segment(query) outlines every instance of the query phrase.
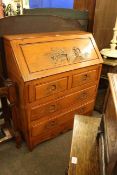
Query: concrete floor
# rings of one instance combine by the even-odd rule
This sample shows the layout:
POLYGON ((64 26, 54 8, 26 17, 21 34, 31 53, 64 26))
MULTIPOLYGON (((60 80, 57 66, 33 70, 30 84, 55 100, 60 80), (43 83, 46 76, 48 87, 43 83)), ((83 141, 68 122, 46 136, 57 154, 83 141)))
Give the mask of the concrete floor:
MULTIPOLYGON (((29 152, 27 148, 25 143, 23 143, 21 148, 17 149, 15 146, 15 142, 12 140, 7 142, 0 145, 0 175, 65 175, 65 171, 68 166, 69 160, 71 143, 72 135, 72 130, 71 130, 55 138, 40 144, 31 152, 29 152)), ((98 116, 100 116, 100 114, 94 111, 93 115, 98 116)))
POLYGON ((15 148, 15 143, 13 140, 8 142, 1 145, 0 146, 0 175, 65 175, 65 169, 67 168, 69 160, 70 149, 71 145, 72 131, 70 131, 66 133, 59 136, 54 139, 50 140, 38 145, 32 152, 29 152, 27 148, 25 142, 20 149, 15 148))

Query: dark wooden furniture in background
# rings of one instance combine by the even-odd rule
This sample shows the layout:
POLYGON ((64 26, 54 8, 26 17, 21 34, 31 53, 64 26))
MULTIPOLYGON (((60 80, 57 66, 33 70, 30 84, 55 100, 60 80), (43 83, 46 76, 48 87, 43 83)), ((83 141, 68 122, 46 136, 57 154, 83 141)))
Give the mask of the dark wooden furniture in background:
POLYGON ((89 16, 89 20, 88 31, 93 32, 94 17, 95 11, 96 0, 74 0, 74 9, 79 10, 88 11, 89 16))
POLYGON ((16 91, 15 83, 14 83, 10 80, 9 79, 5 80, 0 75, 0 96, 2 107, 3 111, 2 109, 2 114, 4 118, 4 122, 0 127, 2 131, 3 129, 4 137, 0 139, 0 143, 9 139, 13 137, 15 137, 16 141, 16 146, 19 147, 21 143, 19 142, 21 142, 21 138, 19 132, 19 130, 17 126, 18 121, 17 116, 18 116, 17 113, 16 102, 17 104, 16 91), (11 121, 12 119, 12 123, 11 121))
MULTIPOLYGON (((99 49, 110 48, 110 41, 112 40, 113 36, 113 29, 115 26, 115 22, 117 15, 117 1, 107 0, 102 0, 104 1, 98 0, 96 0, 95 14, 94 19, 94 25, 93 29, 94 37, 98 46, 99 49)), ((103 112, 103 108, 104 100, 108 85, 107 74, 107 73, 111 72, 116 73, 117 71, 117 59, 112 58, 108 58, 103 60, 105 61, 104 62, 102 68, 101 79, 100 81, 98 93, 96 101, 95 109, 102 113, 103 112)))
POLYGON ((102 119, 98 117, 94 117, 80 116, 76 115, 74 122, 72 141, 70 158, 68 175, 74 175, 72 174, 79 175, 79 174, 86 175, 91 175, 89 174, 98 175, 116 175, 117 173, 117 74, 109 74, 109 87, 107 95, 107 99, 106 97, 105 102, 104 114, 102 118, 102 119))
MULTIPOLYGON (((79 24, 79 22, 81 26, 81 30, 86 31, 88 30, 89 16, 88 11, 84 10, 80 11, 82 10, 65 9, 59 8, 37 8, 35 9, 24 9, 23 12, 24 15, 41 15, 41 16, 43 15, 48 16, 46 15, 51 16, 55 16, 63 19, 67 19, 68 21, 72 21, 72 20, 79 24)), ((47 26, 50 27, 50 24, 47 26)), ((61 24, 62 26, 62 23, 61 24)), ((60 30, 61 32, 61 29, 60 30)))
POLYGON ((101 74, 101 78, 108 79, 108 78, 107 74, 110 73, 117 73, 117 58, 111 58, 107 57, 109 58, 103 58, 104 61, 103 64, 102 68, 103 67, 101 74))
POLYGON ((110 73, 117 73, 117 59, 115 58, 103 58, 104 62, 103 61, 102 68, 101 77, 98 90, 98 94, 96 100, 95 109, 100 112, 103 113, 103 109, 105 96, 108 88, 109 82, 108 83, 108 78, 107 74, 110 73))
POLYGON ((115 25, 115 22, 117 14, 117 1, 107 0, 96 0, 95 12, 94 19, 94 24, 93 29, 94 37, 99 48, 101 51, 101 49, 109 47, 111 39, 112 39, 113 35, 113 29, 115 25))
POLYGON ((91 34, 82 32, 77 32, 66 32, 50 33, 30 35, 24 35, 8 36, 4 37, 5 50, 6 52, 7 68, 9 77, 15 82, 17 83, 19 95, 18 99, 19 123, 20 130, 23 134, 27 142, 29 148, 31 149, 37 144, 41 142, 50 138, 54 137, 60 133, 72 128, 73 118, 74 114, 77 112, 80 114, 89 114, 93 111, 97 90, 99 80, 100 76, 102 59, 94 40, 91 34))
POLYGON ((98 46, 99 49, 101 50, 101 49, 109 47, 110 41, 112 39, 113 33, 113 29, 115 24, 115 20, 117 15, 117 1, 107 0, 74 0, 74 9, 79 10, 87 10, 89 14, 89 24, 88 31, 91 31, 94 35, 94 37, 98 46))
POLYGON ((103 133, 107 133, 105 135, 106 155, 106 159, 107 161, 106 163, 106 167, 107 175, 111 175, 112 174, 116 175, 117 173, 117 74, 108 73, 109 83, 109 88, 107 94, 107 96, 105 100, 104 115, 104 128, 105 132, 103 133), (113 172, 114 170, 114 174, 113 172))

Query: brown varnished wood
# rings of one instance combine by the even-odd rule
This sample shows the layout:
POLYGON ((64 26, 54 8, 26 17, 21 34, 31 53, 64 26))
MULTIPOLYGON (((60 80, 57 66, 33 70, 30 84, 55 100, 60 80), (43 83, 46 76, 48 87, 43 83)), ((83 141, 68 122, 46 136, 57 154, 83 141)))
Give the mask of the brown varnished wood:
MULTIPOLYGON (((24 83, 21 77, 21 74, 15 60, 13 59, 14 55, 14 53, 12 52, 10 44, 7 42, 5 42, 5 49, 7 49, 6 55, 7 59, 7 65, 8 63, 7 69, 9 76, 14 83, 16 83, 16 89, 17 99, 16 108, 18 109, 15 109, 14 114, 14 120, 15 118, 14 124, 14 126, 16 122, 17 125, 15 126, 18 126, 18 130, 23 133, 24 136, 28 144, 29 140, 28 139, 27 133, 26 131, 27 131, 28 124, 26 116, 27 114, 25 112, 25 105, 26 99, 24 93, 25 95, 25 90, 24 83), (15 115, 16 113, 17 110, 17 115, 15 115), (13 66, 14 65, 16 66, 13 66)), ((13 93, 12 95, 11 93, 10 95, 14 97, 13 93)))
POLYGON ((83 32, 77 32, 75 33, 71 32, 69 33, 65 32, 57 33, 52 36, 51 35, 47 36, 42 35, 29 35, 13 36, 5 37, 6 40, 10 40, 10 42, 12 45, 14 52, 14 54, 16 54, 15 50, 17 50, 17 55, 14 56, 17 58, 17 62, 19 66, 20 71, 23 76, 21 77, 26 81, 44 77, 48 75, 53 75, 61 72, 65 72, 65 70, 69 71, 67 70, 77 69, 77 65, 80 68, 84 67, 83 64, 88 66, 91 65, 97 64, 101 62, 102 64, 102 58, 101 58, 95 42, 91 34, 90 34, 83 32), (86 59, 81 59, 79 58, 75 63, 71 58, 71 62, 67 62, 65 59, 61 64, 61 62, 56 65, 52 59, 51 60, 52 52, 53 54, 52 49, 54 50, 59 49, 57 50, 66 49, 69 55, 68 56, 72 58, 74 58, 70 55, 72 54, 72 50, 75 46, 76 44, 78 49, 79 47, 82 52, 83 48, 83 45, 88 46, 90 46, 84 48, 86 53, 89 52, 89 54, 86 62, 86 59), (43 57, 45 61, 46 59, 46 64, 45 62, 44 64, 42 59, 43 57), (45 52, 43 52, 43 51, 45 47, 45 52), (31 55, 33 55, 33 60, 31 56, 31 55), (43 68, 41 65, 43 62, 43 68), (69 39, 68 41, 68 37, 69 35, 69 39), (76 41, 74 44, 74 40, 76 41), (33 50, 35 50, 34 54, 33 50), (24 58, 23 60, 20 58, 24 58), (28 58, 29 56, 29 60, 27 60, 28 58), (80 42, 80 47, 79 45, 80 42), (31 48, 32 45, 32 50, 31 48), (35 59, 38 58, 37 60, 35 59))
POLYGON ((72 140, 70 158, 68 173, 68 175, 78 174, 83 175, 89 175, 93 174, 98 175, 116 175, 117 171, 117 104, 117 74, 108 73, 109 81, 109 87, 105 101, 104 112, 105 113, 101 116, 103 117, 89 117, 82 115, 83 116, 77 115, 74 119, 74 123, 72 140), (72 157, 75 157, 77 160, 76 164, 72 162, 72 157))
POLYGON ((116 140, 117 138, 116 134, 117 130, 117 125, 115 111, 114 104, 111 93, 110 92, 108 99, 107 108, 105 112, 105 120, 106 128, 106 132, 108 139, 107 137, 108 143, 109 158, 110 156, 109 160, 110 159, 113 157, 114 151, 113 149, 114 147, 112 140, 116 140))
POLYGON ((54 137, 58 135, 59 134, 63 133, 70 129, 72 129, 73 125, 74 114, 84 114, 88 115, 92 113, 91 112, 93 108, 94 104, 94 100, 92 101, 90 101, 90 102, 80 106, 73 109, 73 108, 68 110, 68 111, 61 114, 57 115, 54 117, 53 118, 49 117, 45 120, 42 118, 41 120, 33 121, 32 124, 32 134, 33 134, 36 136, 31 138, 32 140, 32 144, 35 145, 41 142, 41 139, 43 139, 43 141, 54 137), (46 126, 48 125, 56 131, 57 132, 53 132, 53 130, 52 130, 48 128, 47 127, 48 131, 47 133, 46 126), (44 127, 46 128, 42 131, 44 132, 40 132, 40 129, 45 128, 44 127), (55 124, 49 124, 53 122, 55 124), (55 126, 55 125, 57 126, 57 131, 55 126), (61 118, 63 118, 62 122, 61 119, 61 118), (56 120, 57 117, 57 122, 56 120), (41 128, 40 127, 41 124, 41 128), (61 129, 62 127, 62 131, 61 129))
POLYGON ((115 26, 115 22, 117 14, 117 1, 107 0, 96 0, 95 14, 94 17, 94 24, 93 29, 94 37, 98 46, 100 50, 104 48, 109 48, 110 46, 110 42, 113 36, 113 29, 115 26))
MULTIPOLYGON (((78 58, 80 59, 76 62, 77 61, 72 62, 74 61, 68 63, 68 61, 62 59, 63 63, 61 63, 61 59, 56 61, 50 61, 50 59, 54 59, 54 53, 56 57, 56 50, 59 54, 61 48, 64 53, 64 51, 67 52, 69 57, 71 56, 72 49, 77 45, 77 48, 83 49, 85 45, 89 45, 91 41, 87 37, 87 41, 86 39, 79 39, 81 38, 73 40, 56 41, 43 43, 39 43, 39 41, 36 42, 36 44, 30 44, 32 43, 25 45, 27 44, 23 43, 24 44, 19 46, 21 47, 24 57, 26 63, 30 74, 37 73, 42 71, 42 73, 51 70, 51 72, 54 67, 58 68, 62 66, 66 66, 72 64, 72 65, 77 63, 78 62, 84 62, 85 60, 78 58), (46 63, 44 63, 43 62, 43 59, 46 60, 46 63), (46 50, 43 52, 44 48, 46 50), (32 60, 32 56, 33 54, 33 58, 32 60), (42 62, 43 64, 43 68, 42 66, 42 62), (79 45, 80 42, 80 47, 79 45), (57 61, 57 66, 56 64, 57 61)), ((87 61, 90 60, 94 61, 93 60, 97 59, 97 56, 92 46, 90 49, 92 50, 90 54, 91 54, 90 57, 87 57, 87 61)), ((57 34, 56 36, 56 40, 58 40, 57 38, 57 34)))
POLYGON ((109 87, 106 99, 105 110, 104 108, 105 115, 104 119, 105 125, 105 142, 107 149, 106 148, 107 154, 107 164, 106 169, 107 175, 111 175, 112 174, 117 163, 117 74, 108 73, 109 81, 109 87))
POLYGON ((75 31, 80 30, 87 30, 88 20, 88 12, 83 11, 83 12, 76 11, 72 9, 45 9, 41 8, 43 9, 38 10, 42 12, 37 13, 39 14, 34 15, 31 13, 30 12, 37 10, 37 9, 25 9, 24 12, 25 15, 11 16, 7 18, 4 18, 0 19, 0 50, 1 54, 0 65, 0 72, 5 74, 4 75, 6 78, 7 76, 7 75, 4 52, 2 37, 5 35, 23 34, 32 33, 50 32, 57 31, 67 31, 71 30, 75 31), (51 10, 53 11, 48 14, 48 11, 52 11, 51 10), (49 20, 49 24, 48 26, 48 22, 49 20), (31 14, 27 15, 29 13, 30 13, 31 14), (25 12, 29 11, 28 12, 28 13, 25 12))
POLYGON ((96 0, 74 0, 74 9, 81 10, 87 10, 89 14, 89 20, 88 31, 92 32, 93 30, 94 17, 95 11, 96 0))
POLYGON ((72 87, 75 87, 79 85, 82 85, 88 82, 88 83, 93 81, 97 81, 98 79, 98 68, 96 71, 95 69, 87 72, 84 72, 80 74, 77 74, 73 76, 73 80, 72 87))
POLYGON ((67 77, 54 81, 52 81, 52 82, 40 85, 37 84, 35 87, 35 94, 36 92, 35 97, 36 100, 42 98, 47 97, 45 96, 50 96, 59 92, 67 90, 67 87, 68 81, 67 77))
POLYGON ((72 174, 79 175, 91 175, 91 174, 95 175, 99 175, 99 164, 98 149, 98 145, 96 139, 98 128, 100 124, 101 118, 82 116, 78 115, 78 116, 76 115, 74 120, 74 124, 73 131, 71 148, 70 159, 68 175, 74 175, 72 174), (77 163, 75 164, 72 163, 72 157, 76 157, 77 159, 77 163))
POLYGON ((18 101, 17 105, 19 129, 22 133, 28 145, 29 149, 31 149, 39 143, 45 140, 52 138, 60 133, 72 128, 73 124, 73 115, 77 112, 81 114, 87 114, 91 113, 93 109, 99 81, 100 76, 102 59, 98 49, 96 45, 92 35, 88 33, 80 32, 61 32, 57 33, 53 33, 21 35, 8 36, 4 37, 4 41, 6 54, 7 67, 9 76, 17 85, 17 89, 18 101), (58 59, 56 63, 52 59, 56 57, 58 59), (45 127, 46 125, 50 126, 48 133, 48 128, 45 127), (78 55, 82 53, 86 55, 78 55), (75 59, 77 60, 76 62, 72 61, 75 59), (87 56, 87 51, 89 53, 87 56))
POLYGON ((53 101, 53 100, 50 102, 42 105, 36 106, 32 106, 31 109, 31 120, 34 120, 48 115, 49 116, 53 115, 53 116, 68 110, 68 108, 73 108, 73 104, 75 106, 79 106, 80 104, 84 104, 84 102, 86 103, 90 100, 95 98, 96 92, 97 87, 95 86, 93 86, 84 90, 80 91, 74 93, 63 97, 53 101))

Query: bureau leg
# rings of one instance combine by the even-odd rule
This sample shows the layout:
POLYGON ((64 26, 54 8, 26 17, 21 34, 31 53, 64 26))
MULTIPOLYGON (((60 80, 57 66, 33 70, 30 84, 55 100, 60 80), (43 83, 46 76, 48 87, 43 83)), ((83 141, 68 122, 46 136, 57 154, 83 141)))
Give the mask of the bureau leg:
POLYGON ((65 171, 65 175, 69 175, 68 174, 69 167, 67 167, 65 171))
POLYGON ((12 114, 11 118, 11 122, 15 138, 16 143, 16 147, 19 148, 21 147, 21 144, 22 140, 19 128, 20 128, 20 121, 18 117, 19 116, 17 106, 18 103, 17 98, 16 84, 9 79, 7 79, 6 82, 7 88, 8 86, 8 97, 10 104, 11 114, 12 114))
POLYGON ((5 127, 9 128, 10 126, 10 113, 8 104, 7 99, 6 97, 1 97, 1 101, 3 114, 5 123, 5 127))
POLYGON ((21 136, 21 135, 18 131, 16 132, 15 133, 15 138, 16 144, 16 148, 20 148, 21 146, 22 141, 21 136))
POLYGON ((29 151, 32 152, 34 147, 32 145, 28 144, 29 151))
POLYGON ((12 109, 12 125, 14 133, 16 143, 16 147, 19 148, 21 147, 21 144, 22 140, 18 125, 18 121, 19 123, 18 119, 18 115, 16 106, 13 106, 12 109))

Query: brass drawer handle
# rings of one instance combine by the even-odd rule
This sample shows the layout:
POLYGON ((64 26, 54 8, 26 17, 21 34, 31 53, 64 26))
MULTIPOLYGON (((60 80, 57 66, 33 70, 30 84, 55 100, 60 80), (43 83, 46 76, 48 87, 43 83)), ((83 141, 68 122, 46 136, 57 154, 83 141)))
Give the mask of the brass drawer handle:
POLYGON ((50 124, 51 126, 55 126, 56 125, 56 121, 51 121, 50 124))
POLYGON ((52 121, 50 121, 46 126, 47 129, 49 129, 55 126, 56 126, 57 122, 54 120, 52 121))
POLYGON ((87 78, 89 78, 88 74, 83 75, 83 79, 82 77, 83 81, 87 80, 87 78))
POLYGON ((80 97, 80 99, 86 99, 88 97, 88 93, 87 92, 83 92, 80 97))
POLYGON ((49 90, 51 91, 55 91, 57 88, 57 86, 55 85, 51 85, 49 90))
POLYGON ((53 105, 49 106, 49 112, 52 113, 56 111, 56 105, 53 105))
POLYGON ((79 109, 79 113, 82 114, 86 111, 86 107, 82 107, 79 109))

